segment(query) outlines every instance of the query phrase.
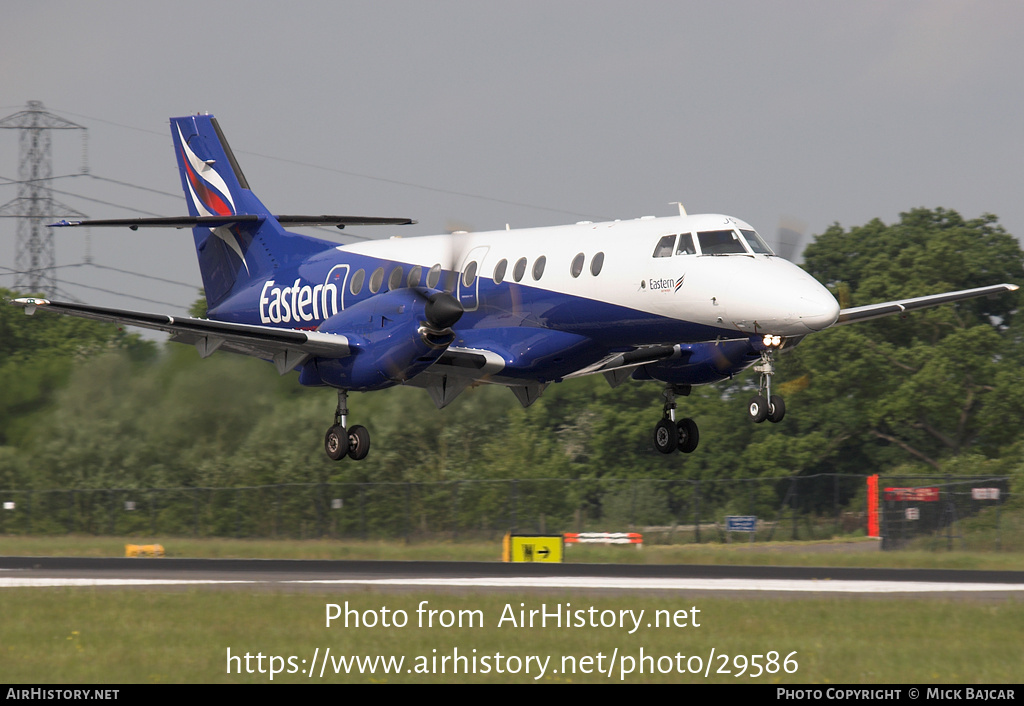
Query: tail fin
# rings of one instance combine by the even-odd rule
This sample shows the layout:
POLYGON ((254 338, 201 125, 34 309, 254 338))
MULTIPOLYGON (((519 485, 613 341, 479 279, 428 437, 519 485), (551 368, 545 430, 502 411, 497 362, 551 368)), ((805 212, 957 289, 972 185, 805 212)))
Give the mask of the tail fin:
POLYGON ((171 130, 181 179, 190 215, 194 217, 252 215, 258 217, 250 221, 212 227, 195 225, 193 233, 209 310, 213 309, 230 295, 251 283, 270 277, 276 268, 296 257, 304 257, 331 246, 320 240, 286 232, 277 220, 252 192, 215 118, 211 114, 171 118, 171 130))

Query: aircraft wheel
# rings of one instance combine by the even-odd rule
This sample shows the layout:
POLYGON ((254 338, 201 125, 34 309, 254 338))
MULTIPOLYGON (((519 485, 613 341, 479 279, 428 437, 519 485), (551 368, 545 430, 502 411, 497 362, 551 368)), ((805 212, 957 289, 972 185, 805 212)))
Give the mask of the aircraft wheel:
POLYGON ((763 396, 757 395, 750 400, 748 408, 748 413, 751 420, 755 423, 761 423, 766 419, 769 413, 768 402, 763 396))
POLYGON ((775 395, 771 395, 769 402, 769 411, 766 419, 772 423, 777 423, 781 421, 785 415, 785 405, 781 396, 775 395))
POLYGON ((689 418, 684 418, 677 424, 678 436, 679 434, 678 449, 684 453, 691 453, 697 448, 699 441, 699 431, 695 422, 689 418))
POLYGON ((348 430, 347 439, 347 453, 352 459, 357 461, 365 458, 369 452, 370 444, 370 436, 368 431, 365 427, 358 425, 354 425, 348 430))
POLYGON ((670 454, 676 450, 679 443, 679 432, 676 424, 669 419, 663 419, 655 426, 654 439, 655 447, 660 452, 664 454, 670 454))
POLYGON ((345 428, 339 425, 333 425, 327 432, 325 438, 325 449, 329 458, 336 461, 343 459, 349 451, 349 444, 345 428))

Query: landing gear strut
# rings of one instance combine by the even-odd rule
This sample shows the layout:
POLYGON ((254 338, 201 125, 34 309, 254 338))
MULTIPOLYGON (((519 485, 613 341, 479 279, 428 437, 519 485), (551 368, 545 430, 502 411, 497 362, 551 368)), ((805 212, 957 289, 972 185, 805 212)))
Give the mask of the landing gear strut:
POLYGON ((676 450, 686 453, 690 453, 696 449, 699 441, 699 433, 697 425, 692 419, 688 418, 676 421, 675 415, 677 394, 688 395, 690 391, 690 386, 684 386, 668 385, 663 394, 666 400, 663 410, 663 419, 656 425, 654 433, 654 443, 658 451, 665 454, 670 454, 676 450))
POLYGON ((771 379, 774 373, 773 348, 761 351, 761 363, 753 367, 760 375, 758 394, 749 400, 748 415, 753 422, 760 423, 766 419, 773 423, 781 422, 785 414, 785 405, 781 396, 771 394, 771 379))
POLYGON ((355 460, 362 460, 367 456, 370 445, 369 431, 365 427, 358 425, 347 427, 347 390, 338 390, 338 405, 336 410, 334 424, 327 432, 325 438, 325 449, 328 456, 333 460, 338 461, 348 456, 355 460))

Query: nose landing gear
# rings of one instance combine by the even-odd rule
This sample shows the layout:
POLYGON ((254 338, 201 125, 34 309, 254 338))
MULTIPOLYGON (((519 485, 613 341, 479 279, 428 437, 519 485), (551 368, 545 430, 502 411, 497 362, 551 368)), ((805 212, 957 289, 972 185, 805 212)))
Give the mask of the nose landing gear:
POLYGON ((338 405, 336 410, 334 424, 327 432, 325 438, 325 449, 329 458, 336 461, 340 460, 348 456, 354 460, 362 460, 368 455, 370 444, 370 436, 368 430, 359 424, 347 428, 347 390, 338 390, 338 405))
MULTIPOLYGON (((771 394, 771 379, 774 373, 774 365, 773 356, 775 348, 771 347, 761 352, 761 363, 753 367, 760 375, 758 394, 749 401, 748 414, 753 423, 760 423, 766 420, 775 423, 781 422, 785 414, 785 405, 781 396, 771 394)), ((768 341, 772 337, 766 336, 764 340, 768 341)))
POLYGON ((699 441, 699 430, 693 419, 687 418, 677 421, 675 417, 676 404, 675 399, 677 394, 688 395, 690 391, 690 386, 669 385, 663 393, 666 401, 663 410, 663 419, 656 425, 654 433, 654 443, 658 451, 665 454, 670 454, 677 450, 684 453, 691 453, 697 448, 699 441))

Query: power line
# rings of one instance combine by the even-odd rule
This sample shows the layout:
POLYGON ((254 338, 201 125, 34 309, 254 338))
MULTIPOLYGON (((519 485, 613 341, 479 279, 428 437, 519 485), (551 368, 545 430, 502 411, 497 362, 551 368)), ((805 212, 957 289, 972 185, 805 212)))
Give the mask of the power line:
MULTIPOLYGON (((373 181, 462 197, 562 214, 593 220, 611 220, 611 217, 594 214, 588 214, 562 209, 515 201, 466 192, 371 175, 285 158, 244 150, 234 150, 238 154, 245 154, 280 162, 344 175, 373 181)), ((79 114, 69 111, 63 111, 72 115, 135 131, 166 137, 165 133, 131 126, 104 119, 79 114)))
POLYGON ((101 265, 94 263, 85 262, 69 265, 69 267, 74 267, 89 266, 97 268, 135 276, 149 280, 154 280, 174 285, 185 287, 195 291, 199 289, 197 285, 169 279, 157 276, 140 273, 110 266, 101 265))
POLYGON ((137 295, 129 294, 94 286, 63 280, 64 283, 87 289, 146 302, 166 306, 177 308, 182 305, 159 300, 151 299, 137 295))
MULTIPOLYGON (((96 180, 115 184, 161 195, 167 196, 179 201, 183 198, 180 192, 174 193, 140 185, 104 177, 89 172, 89 173, 68 174, 35 179, 34 181, 55 181, 61 179, 84 177, 88 177, 96 180)), ((29 183, 4 176, 0 177, 8 183, 0 185, 1 186, 29 183)))
MULTIPOLYGON (((71 192, 47 187, 50 192, 72 197, 99 204, 130 211, 145 215, 160 217, 167 214, 159 214, 94 198, 71 192)), ((44 218, 54 218, 67 215, 83 215, 73 209, 67 213, 55 212, 39 214, 44 218)), ((64 176, 35 179, 31 182, 45 182, 72 176, 94 176, 92 175, 64 175, 64 176)), ((5 176, 0 176, 0 178, 5 180, 9 183, 1 185, 21 184, 30 183, 11 179, 5 176)), ((146 189, 158 193, 167 193, 154 190, 146 189)), ((181 198, 180 194, 175 196, 177 200, 181 198)), ((8 217, 17 217, 16 213, 8 217)))
POLYGON ((449 189, 424 185, 393 179, 358 173, 327 166, 320 165, 243 150, 236 150, 236 152, 296 165, 374 181, 463 197, 520 207, 528 208, 595 220, 613 220, 609 217, 593 214, 588 214, 562 209, 492 197, 449 189))
MULTIPOLYGON (((99 176, 91 173, 86 175, 94 179, 140 190, 167 196, 171 197, 178 201, 183 199, 182 193, 174 193, 130 183, 99 176)), ((80 176, 78 175, 69 175, 72 176, 80 176)))
POLYGON ((195 291, 201 288, 198 285, 165 278, 110 266, 100 265, 93 262, 83 262, 79 263, 67 263, 62 265, 58 265, 53 269, 63 269, 85 267, 94 267, 100 269, 131 275, 149 280, 153 280, 188 288, 195 291))
MULTIPOLYGON (((71 281, 67 280, 62 280, 63 283, 83 288, 130 299, 177 308, 181 308, 180 304, 157 300, 123 292, 108 289, 71 281)), ((0 273, 0 277, 7 276, 14 276, 26 274, 10 268, 0 266, 0 269, 9 271, 5 273, 0 273)), ((77 301, 81 301, 71 295, 63 292, 68 297, 77 301)), ((31 290, 22 290, 17 287, 13 287, 17 291, 33 291, 31 290)), ((63 291, 58 288, 56 291, 63 291)))

